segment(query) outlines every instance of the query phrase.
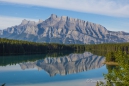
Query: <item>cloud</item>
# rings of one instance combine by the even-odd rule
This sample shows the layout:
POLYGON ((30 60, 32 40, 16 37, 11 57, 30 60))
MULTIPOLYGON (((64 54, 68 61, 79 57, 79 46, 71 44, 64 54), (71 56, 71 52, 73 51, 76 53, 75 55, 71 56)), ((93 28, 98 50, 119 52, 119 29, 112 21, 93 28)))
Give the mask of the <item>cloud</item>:
POLYGON ((7 27, 16 26, 14 25, 18 25, 23 21, 21 20, 25 19, 33 21, 39 21, 36 19, 22 18, 16 17, 2 16, 0 14, 0 29, 6 29, 7 27))
POLYGON ((97 14, 112 16, 121 17, 129 17, 129 0, 0 0, 0 1, 5 2, 13 3, 18 4, 34 5, 38 6, 42 6, 54 8, 69 10, 81 12, 85 12, 97 14))

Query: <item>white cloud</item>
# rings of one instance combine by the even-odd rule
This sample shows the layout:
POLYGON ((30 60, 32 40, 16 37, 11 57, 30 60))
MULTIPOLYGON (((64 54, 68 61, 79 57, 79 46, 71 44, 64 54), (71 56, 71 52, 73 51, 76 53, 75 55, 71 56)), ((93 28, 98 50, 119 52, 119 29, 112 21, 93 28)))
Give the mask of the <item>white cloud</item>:
POLYGON ((129 0, 0 0, 0 1, 12 3, 23 4, 41 6, 56 8, 61 9, 72 10, 74 11, 85 12, 98 14, 111 16, 124 17, 129 17, 129 0))
POLYGON ((6 29, 7 27, 16 26, 14 25, 19 25, 22 21, 24 19, 35 21, 39 21, 37 19, 33 19, 25 18, 14 17, 4 16, 0 16, 0 29, 6 29))

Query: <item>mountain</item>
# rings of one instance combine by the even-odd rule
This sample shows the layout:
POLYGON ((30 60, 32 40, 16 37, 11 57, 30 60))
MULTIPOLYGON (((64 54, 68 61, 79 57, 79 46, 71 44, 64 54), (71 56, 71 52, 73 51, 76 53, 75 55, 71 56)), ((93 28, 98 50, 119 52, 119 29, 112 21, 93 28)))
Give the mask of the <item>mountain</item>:
POLYGON ((49 57, 42 60, 39 60, 35 62, 20 63, 20 65, 23 70, 28 69, 35 68, 36 66, 39 70, 43 70, 42 69, 49 73, 50 76, 55 76, 56 74, 65 75, 69 74, 78 73, 84 71, 86 71, 102 67, 104 65, 103 63, 105 59, 105 58, 101 56, 93 55, 93 54, 89 52, 86 52, 82 54, 70 54, 70 55, 57 58, 49 57))
POLYGON ((129 42, 129 33, 124 32, 120 31, 116 32, 114 31, 110 31, 108 30, 104 27, 98 24, 92 23, 87 21, 79 20, 81 19, 76 19, 65 16, 58 17, 57 15, 52 14, 49 18, 44 21, 40 20, 38 21, 40 22, 28 21, 24 19, 20 25, 13 26, 3 30, 4 31, 0 31, 0 37, 5 38, 16 39, 21 40, 25 40, 37 42, 57 43, 70 44, 90 44, 103 43, 107 43, 124 42, 129 42))

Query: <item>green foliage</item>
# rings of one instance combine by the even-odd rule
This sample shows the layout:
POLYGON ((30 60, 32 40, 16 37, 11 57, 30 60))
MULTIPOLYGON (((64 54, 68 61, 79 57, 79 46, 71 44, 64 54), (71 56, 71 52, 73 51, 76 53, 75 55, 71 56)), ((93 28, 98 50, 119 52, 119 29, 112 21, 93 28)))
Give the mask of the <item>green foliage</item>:
POLYGON ((105 43, 103 44, 90 44, 85 46, 85 49, 89 51, 90 50, 91 50, 94 51, 92 50, 99 51, 104 51, 109 52, 120 51, 118 50, 123 51, 129 52, 129 43, 105 43))
POLYGON ((101 85, 97 85, 100 86, 129 86, 129 54, 126 53, 128 52, 118 51, 116 52, 112 52, 113 54, 113 58, 114 56, 116 63, 117 61, 119 65, 117 66, 111 66, 107 65, 108 73, 109 74, 104 74, 105 79, 107 82, 108 83, 101 85))
POLYGON ((116 59, 113 52, 110 52, 106 54, 106 60, 107 62, 112 61, 110 62, 115 62, 116 59))
POLYGON ((45 53, 49 51, 59 51, 64 50, 71 51, 80 50, 78 51, 82 50, 86 50, 85 49, 84 45, 66 45, 62 44, 50 43, 52 44, 48 43, 39 43, 24 41, 18 40, 14 40, 2 38, 0 38, 0 55, 5 55, 10 54, 8 55, 15 54, 19 54, 34 53, 45 53))

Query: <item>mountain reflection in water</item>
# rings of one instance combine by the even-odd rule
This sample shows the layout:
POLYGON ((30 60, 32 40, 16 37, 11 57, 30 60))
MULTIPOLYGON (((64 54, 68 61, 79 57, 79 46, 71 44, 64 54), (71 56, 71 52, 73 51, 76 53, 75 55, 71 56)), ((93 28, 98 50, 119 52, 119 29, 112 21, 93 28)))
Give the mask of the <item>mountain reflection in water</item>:
POLYGON ((102 67, 104 64, 103 63, 105 59, 105 58, 101 56, 93 55, 93 54, 89 52, 86 52, 82 54, 69 54, 68 56, 64 56, 56 58, 52 57, 48 57, 44 59, 38 60, 34 62, 29 62, 21 63, 19 64, 21 68, 21 69, 25 70, 27 69, 38 68, 38 70, 44 70, 49 73, 50 76, 55 76, 56 74, 65 75, 69 74, 78 73, 83 71, 87 71, 92 69, 96 69, 102 67))

